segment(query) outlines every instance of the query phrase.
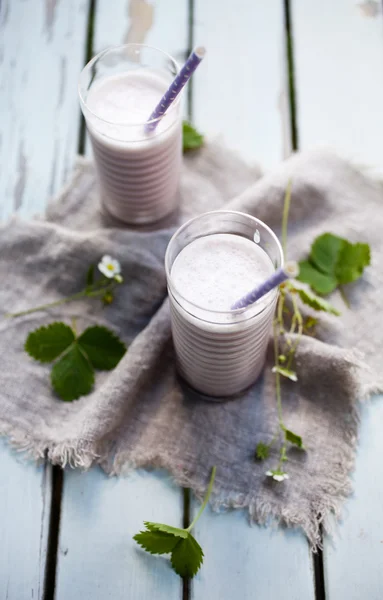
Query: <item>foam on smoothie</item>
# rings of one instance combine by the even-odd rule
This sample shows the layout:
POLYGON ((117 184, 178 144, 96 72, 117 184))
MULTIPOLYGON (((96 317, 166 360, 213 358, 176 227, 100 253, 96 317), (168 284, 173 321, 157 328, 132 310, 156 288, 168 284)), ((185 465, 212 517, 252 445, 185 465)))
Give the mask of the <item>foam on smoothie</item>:
MULTIPOLYGON (((155 107, 167 89, 169 82, 158 74, 149 69, 139 69, 135 71, 130 71, 125 73, 107 77, 96 82, 89 91, 86 101, 88 109, 105 122, 93 121, 96 130, 117 140, 133 142, 137 140, 142 140, 144 136, 144 129, 140 127, 128 127, 136 125, 143 125, 147 120, 155 107)), ((158 133, 166 129, 173 119, 170 111, 159 123, 156 129, 158 133)), ((92 114, 89 118, 92 124, 92 114)))
POLYGON ((194 240, 181 251, 174 261, 171 272, 172 281, 176 289, 185 299, 202 308, 228 312, 235 301, 268 278, 275 270, 269 257, 261 247, 251 240, 232 234, 215 234, 194 240))

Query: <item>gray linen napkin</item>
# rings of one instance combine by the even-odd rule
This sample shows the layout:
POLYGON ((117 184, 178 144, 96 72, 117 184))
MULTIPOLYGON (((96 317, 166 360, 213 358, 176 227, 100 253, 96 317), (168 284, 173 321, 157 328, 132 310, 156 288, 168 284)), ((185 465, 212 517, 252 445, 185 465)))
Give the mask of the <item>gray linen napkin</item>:
POLYGON ((157 466, 168 469, 178 484, 191 487, 199 497, 204 493, 212 465, 218 466, 213 503, 217 507, 247 508, 252 520, 265 523, 271 516, 283 524, 302 526, 313 546, 319 542, 319 522, 325 523, 331 512, 339 513, 343 499, 351 492, 350 473, 353 468, 358 428, 358 401, 383 388, 377 351, 383 340, 380 293, 383 276, 383 238, 380 227, 383 193, 379 184, 336 156, 325 152, 296 155, 281 165, 279 169, 263 178, 233 154, 215 145, 207 145, 202 151, 185 158, 181 194, 182 206, 177 222, 199 212, 224 207, 254 214, 279 233, 284 194, 288 179, 293 178, 288 254, 291 259, 303 259, 316 235, 328 231, 372 245, 372 264, 362 280, 347 289, 352 308, 348 311, 335 293, 332 300, 343 313, 339 318, 323 314, 316 339, 303 337, 297 357, 298 384, 283 380, 284 409, 286 425, 303 436, 307 452, 289 451, 289 480, 281 485, 265 477, 265 471, 276 463, 276 455, 262 463, 253 461, 257 442, 271 440, 276 426, 275 392, 271 353, 262 377, 244 397, 228 403, 207 402, 182 388, 176 379, 163 262, 166 246, 176 223, 171 221, 158 231, 141 232, 111 225, 100 213, 93 164, 81 159, 70 183, 50 207, 45 218, 25 222, 16 217, 0 229, 0 305, 2 314, 53 301, 82 289, 87 268, 106 253, 120 260, 126 284, 118 288, 115 302, 103 310, 98 299, 81 301, 17 319, 0 321, 0 352, 3 360, 0 375, 0 432, 9 436, 14 444, 38 458, 46 453, 52 462, 87 468, 97 461, 108 473, 119 474, 136 467, 157 466), (95 323, 111 326, 131 347, 114 371, 98 374, 94 392, 70 404, 61 401, 51 392, 48 367, 32 361, 22 350, 28 331, 57 319, 69 320, 76 317, 79 330, 95 323))

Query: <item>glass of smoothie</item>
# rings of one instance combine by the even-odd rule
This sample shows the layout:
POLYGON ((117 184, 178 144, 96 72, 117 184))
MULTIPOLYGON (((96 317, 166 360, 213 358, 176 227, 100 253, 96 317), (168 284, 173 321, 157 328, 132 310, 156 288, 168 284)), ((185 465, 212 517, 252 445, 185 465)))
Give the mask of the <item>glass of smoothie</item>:
POLYGON ((169 55, 155 48, 139 44, 129 44, 108 49, 95 56, 82 71, 79 82, 79 97, 91 143, 100 187, 103 210, 124 223, 142 225, 158 221, 175 210, 178 200, 178 190, 182 153, 182 118, 181 95, 176 98, 163 117, 158 119, 158 123, 149 122, 156 127, 148 128, 148 120, 155 107, 179 71, 178 63, 169 55))
POLYGON ((165 255, 165 264, 171 312, 172 330, 178 369, 181 376, 192 388, 205 395, 218 398, 233 396, 245 390, 258 378, 264 364, 278 293, 277 287, 249 306, 235 310, 231 307, 243 296, 270 277, 276 270, 283 266, 283 252, 277 237, 267 225, 250 215, 233 211, 212 211, 196 217, 179 228, 170 241, 165 255))

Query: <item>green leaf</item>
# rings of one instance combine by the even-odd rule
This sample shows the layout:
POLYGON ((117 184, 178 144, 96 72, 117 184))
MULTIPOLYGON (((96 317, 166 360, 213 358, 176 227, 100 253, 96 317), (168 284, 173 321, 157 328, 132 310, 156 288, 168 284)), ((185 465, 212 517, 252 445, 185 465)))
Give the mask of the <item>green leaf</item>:
POLYGON ((178 542, 181 539, 171 534, 156 530, 154 531, 143 531, 135 535, 133 538, 138 544, 148 552, 152 554, 163 554, 170 553, 178 542))
POLYGON ((203 557, 204 555, 202 549, 193 536, 189 533, 186 539, 180 539, 174 548, 171 555, 171 564, 176 573, 182 577, 187 578, 192 578, 198 571, 203 561, 203 557))
POLYGON ((295 285, 291 287, 291 291, 295 292, 300 296, 301 301, 312 308, 317 311, 322 311, 339 316, 340 312, 328 302, 307 289, 302 288, 295 285))
POLYGON ((331 293, 337 286, 337 279, 332 275, 327 275, 321 272, 308 261, 301 261, 299 264, 299 274, 296 280, 309 284, 315 292, 325 295, 331 293))
POLYGON ((88 288, 92 286, 94 282, 94 279, 95 265, 91 264, 89 268, 87 273, 86 280, 86 287, 88 288))
POLYGON ((301 437, 293 432, 287 429, 285 429, 285 439, 291 443, 295 445, 301 449, 303 449, 303 441, 301 437))
POLYGON ((339 283, 342 284, 346 284, 354 281, 360 278, 363 273, 365 267, 370 264, 370 248, 368 244, 364 243, 359 243, 351 244, 346 239, 338 257, 338 261, 335 268, 335 273, 339 283))
POLYGON ((182 577, 193 577, 199 569, 203 559, 203 551, 193 536, 187 530, 174 527, 159 523, 148 522, 144 522, 147 530, 135 535, 133 539, 147 551, 153 554, 163 554, 171 552, 171 563, 174 570, 182 577))
POLYGON ((344 239, 330 233, 325 233, 322 235, 317 237, 311 247, 310 262, 320 271, 325 274, 334 275, 335 271, 335 267, 337 263, 339 255, 345 241, 344 239))
POLYGON ((256 452, 255 454, 257 459, 259 460, 263 460, 268 458, 270 453, 270 450, 268 445, 267 445, 263 442, 259 442, 256 448, 256 452))
POLYGON ((278 373, 284 377, 285 377, 295 382, 298 380, 297 376, 295 372, 286 368, 279 366, 275 366, 271 369, 273 373, 278 373))
POLYGON ((178 537, 185 538, 188 536, 188 532, 184 529, 178 528, 164 524, 144 521, 144 524, 148 530, 153 531, 157 530, 171 534, 178 537))
POLYGON ((189 532, 194 527, 204 510, 210 497, 214 483, 216 471, 215 465, 211 470, 211 475, 207 491, 203 502, 196 516, 187 529, 176 528, 165 524, 145 521, 146 531, 138 533, 134 538, 143 548, 152 553, 165 553, 171 551, 171 563, 174 570, 182 577, 193 577, 199 569, 203 559, 203 551, 195 539, 189 532), (173 542, 169 537, 174 537, 176 544, 172 547, 173 542), (155 533, 155 537, 149 535, 155 533))
MULTIPOLYGON (((332 291, 339 285, 346 284, 356 280, 363 274, 364 268, 370 264, 370 248, 368 244, 364 243, 357 243, 353 244, 345 239, 330 233, 325 233, 317 238, 312 245, 309 260, 299 263, 300 269, 298 280, 309 284, 313 290, 321 294, 328 294, 332 291)), ((320 308, 316 310, 324 310, 320 308)))
POLYGON ((183 153, 188 151, 193 150, 200 148, 203 144, 204 140, 203 134, 202 136, 189 122, 183 121, 183 153))
POLYGON ((116 367, 119 362, 126 352, 126 345, 110 330, 101 326, 92 326, 85 330, 78 339, 78 343, 85 352, 94 368, 102 370, 110 370, 116 367))
POLYGON ((24 348, 27 353, 36 360, 45 363, 51 362, 61 355, 73 342, 76 339, 73 331, 67 324, 60 322, 55 322, 49 325, 41 327, 30 333, 27 338, 24 348))
POLYGON ((62 357, 53 367, 51 373, 51 382, 54 389, 61 398, 66 401, 71 401, 89 393, 94 385, 94 373, 93 368, 88 359, 80 348, 77 343, 73 343, 62 357))

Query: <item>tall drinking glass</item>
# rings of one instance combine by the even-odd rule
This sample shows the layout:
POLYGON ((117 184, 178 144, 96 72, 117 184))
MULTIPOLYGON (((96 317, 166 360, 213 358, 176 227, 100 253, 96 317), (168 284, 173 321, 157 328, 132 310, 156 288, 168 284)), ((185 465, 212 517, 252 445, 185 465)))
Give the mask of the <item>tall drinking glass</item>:
POLYGON ((80 102, 91 141, 101 192, 101 199, 104 210, 123 222, 130 224, 144 224, 156 222, 173 211, 177 207, 179 179, 182 155, 182 124, 181 95, 171 105, 162 119, 155 119, 150 123, 159 122, 150 134, 145 127, 150 115, 179 70, 177 62, 169 55, 155 48, 139 44, 129 44, 108 49, 95 56, 85 67, 80 75, 79 88, 80 102))
POLYGON ((267 225, 255 218, 243 213, 231 211, 214 211, 199 216, 187 222, 176 232, 170 241, 166 253, 165 264, 171 311, 172 331, 179 372, 191 387, 208 396, 217 397, 233 396, 249 387, 258 377, 264 364, 279 289, 274 289, 258 301, 245 308, 232 310, 234 302, 269 277, 274 271, 283 265, 283 252, 277 237, 267 225))

